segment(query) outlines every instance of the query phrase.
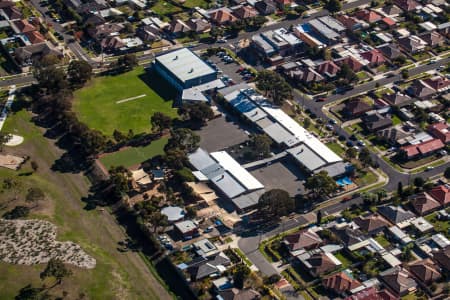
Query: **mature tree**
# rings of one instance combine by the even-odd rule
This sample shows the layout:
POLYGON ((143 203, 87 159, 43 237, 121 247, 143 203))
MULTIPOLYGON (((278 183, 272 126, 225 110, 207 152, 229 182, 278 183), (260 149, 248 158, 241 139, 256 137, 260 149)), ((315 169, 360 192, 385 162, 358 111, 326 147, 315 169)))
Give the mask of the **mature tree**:
POLYGON ((214 117, 214 113, 211 108, 209 104, 202 102, 198 102, 200 103, 195 103, 183 105, 180 109, 180 115, 182 115, 190 121, 194 127, 200 127, 206 125, 206 122, 214 117))
POLYGON ((182 168, 188 164, 188 159, 185 151, 177 148, 172 148, 174 149, 166 149, 165 154, 163 158, 165 162, 169 168, 178 169, 182 168))
POLYGON ((425 181, 422 177, 418 176, 420 177, 415 177, 414 180, 414 186, 415 186, 419 188, 423 187, 425 183, 425 181))
POLYGON ((151 120, 152 129, 157 131, 160 133, 165 129, 171 128, 170 127, 172 123, 172 119, 168 116, 161 112, 155 112, 152 116, 150 122, 151 120))
POLYGON ((239 264, 237 264, 233 269, 233 282, 235 287, 239 289, 241 289, 244 287, 244 283, 246 279, 247 279, 251 272, 251 271, 245 264, 241 263, 239 264))
POLYGON ((56 57, 51 55, 47 55, 37 63, 34 66, 33 72, 35 77, 38 82, 39 87, 53 93, 57 92, 68 87, 68 82, 66 79, 66 75, 63 69, 56 67, 59 61, 56 57))
POLYGON ((58 284, 62 284, 61 283, 64 278, 72 275, 72 271, 66 268, 64 264, 61 260, 52 258, 48 263, 46 267, 42 273, 41 271, 40 278, 43 280, 50 277, 54 277, 56 279, 57 283, 58 284))
POLYGON ((272 141, 270 137, 265 134, 252 134, 250 138, 250 145, 255 154, 256 157, 267 157, 271 154, 270 153, 272 141))
POLYGON ((159 226, 164 228, 169 225, 167 216, 163 214, 159 211, 155 211, 149 215, 148 220, 153 226, 153 231, 155 234, 159 226))
POLYGON ((316 221, 317 225, 320 225, 322 220, 322 214, 321 210, 318 210, 316 214, 316 221))
POLYGON ((370 152, 367 148, 362 148, 358 156, 359 160, 362 164, 365 167, 369 166, 373 164, 373 161, 370 152))
POLYGON ((346 150, 345 155, 348 159, 351 159, 356 158, 357 154, 358 154, 357 150, 353 147, 351 147, 346 150))
POLYGON ((305 118, 304 121, 303 126, 306 130, 307 129, 311 126, 311 120, 309 118, 305 118))
POLYGON ((42 288, 37 288, 33 287, 30 283, 28 285, 20 289, 18 295, 13 299, 18 300, 40 300, 49 299, 48 294, 46 293, 41 294, 42 290, 42 288))
POLYGON ((191 152, 197 149, 200 141, 200 137, 196 133, 191 130, 187 128, 178 128, 171 131, 171 137, 168 142, 166 146, 166 150, 173 149, 177 148, 187 153, 191 152))
POLYGON ((89 81, 92 75, 92 66, 87 62, 83 60, 72 60, 69 65, 67 71, 69 82, 74 86, 80 86, 84 85, 87 81, 89 81))
POLYGON ((339 12, 341 10, 342 6, 341 2, 338 0, 330 0, 326 1, 324 8, 328 10, 331 13, 339 12))
POLYGON ((39 188, 37 187, 32 187, 34 188, 29 188, 26 197, 26 201, 30 203, 32 203, 36 206, 40 200, 41 201, 44 200, 45 196, 44 192, 39 188))
POLYGON ((117 61, 117 68, 127 71, 131 70, 138 65, 138 61, 136 55, 134 54, 126 54, 124 55, 119 57, 117 61))
POLYGON ((280 105, 287 99, 292 97, 292 88, 281 75, 273 71, 267 70, 263 70, 258 73, 256 85, 258 89, 262 90, 266 95, 271 97, 273 101, 276 105, 280 105))
POLYGON ((124 167, 123 166, 119 166, 117 167, 111 167, 109 171, 110 176, 108 181, 111 186, 112 186, 114 195, 118 200, 122 195, 122 194, 128 192, 129 190, 129 182, 132 175, 130 171, 124 167))
POLYGON ((294 199, 289 196, 288 192, 280 189, 273 189, 264 193, 259 199, 258 205, 260 213, 265 216, 270 217, 278 218, 289 214, 295 210, 295 203, 294 199))
POLYGON ((11 140, 12 136, 11 134, 3 133, 0 132, 0 153, 3 149, 3 146, 11 140))
POLYGON ((15 219, 27 217, 29 214, 30 210, 28 207, 24 206, 16 206, 10 211, 6 212, 3 216, 4 219, 15 219))
POLYGON ((402 196, 403 194, 403 184, 400 180, 398 183, 397 190, 397 192, 398 196, 402 196))
POLYGON ((445 178, 450 179, 450 167, 447 167, 444 172, 444 174, 445 178))
POLYGON ((348 64, 343 64, 341 67, 341 68, 337 75, 340 78, 344 79, 349 83, 353 82, 357 80, 357 76, 353 71, 348 64))
POLYGON ((215 40, 222 36, 223 36, 224 32, 224 29, 221 27, 217 26, 213 26, 211 29, 210 33, 211 37, 215 40))
POLYGON ((386 198, 388 194, 386 190, 385 189, 381 189, 377 191, 376 190, 376 194, 378 198, 378 202, 381 202, 382 200, 382 199, 386 198))
POLYGON ((337 187, 336 183, 334 179, 330 177, 326 171, 320 171, 320 172, 311 176, 307 179, 305 184, 305 188, 311 190, 316 197, 320 195, 328 195, 336 191, 337 187))
POLYGON ((123 142, 127 140, 127 136, 123 133, 120 131, 116 129, 115 129, 113 133, 113 137, 116 142, 119 143, 123 142))
POLYGON ((401 71, 401 75, 403 79, 408 79, 409 77, 409 71, 406 69, 405 69, 401 71))

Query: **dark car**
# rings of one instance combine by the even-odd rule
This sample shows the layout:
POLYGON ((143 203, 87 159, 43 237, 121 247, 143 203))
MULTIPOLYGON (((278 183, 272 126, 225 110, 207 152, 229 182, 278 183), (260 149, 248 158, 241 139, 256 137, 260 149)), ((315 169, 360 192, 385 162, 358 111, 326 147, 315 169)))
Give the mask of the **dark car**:
POLYGON ((338 138, 339 141, 345 141, 346 139, 346 137, 342 135, 341 134, 338 138))
POLYGON ((357 138, 354 134, 350 136, 350 140, 355 141, 357 140, 357 138))
POLYGON ((348 147, 353 147, 354 146, 353 142, 349 141, 347 141, 346 144, 348 147))
POLYGON ((318 98, 317 97, 315 101, 318 102, 322 102, 326 101, 326 98, 322 97, 318 98))

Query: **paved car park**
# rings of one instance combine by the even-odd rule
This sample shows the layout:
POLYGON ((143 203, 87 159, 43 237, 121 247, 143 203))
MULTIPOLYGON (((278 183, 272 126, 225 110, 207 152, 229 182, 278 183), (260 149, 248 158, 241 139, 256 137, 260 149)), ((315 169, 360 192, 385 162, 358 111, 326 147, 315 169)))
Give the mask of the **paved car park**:
POLYGON ((234 84, 236 84, 244 82, 244 81, 243 77, 239 71, 241 67, 238 62, 233 61, 235 62, 228 63, 222 60, 221 57, 220 57, 216 55, 212 55, 209 60, 215 64, 218 68, 220 70, 223 72, 222 76, 226 76, 231 79, 234 84))

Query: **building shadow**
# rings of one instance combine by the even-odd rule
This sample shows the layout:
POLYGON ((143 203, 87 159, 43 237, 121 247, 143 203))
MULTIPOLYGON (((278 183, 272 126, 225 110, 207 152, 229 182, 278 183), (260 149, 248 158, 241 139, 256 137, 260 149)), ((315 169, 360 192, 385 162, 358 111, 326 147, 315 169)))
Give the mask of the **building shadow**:
POLYGON ((147 86, 160 96, 165 101, 174 101, 179 97, 178 93, 174 87, 172 86, 152 68, 150 67, 145 69, 145 72, 139 75, 139 79, 143 81, 147 86))

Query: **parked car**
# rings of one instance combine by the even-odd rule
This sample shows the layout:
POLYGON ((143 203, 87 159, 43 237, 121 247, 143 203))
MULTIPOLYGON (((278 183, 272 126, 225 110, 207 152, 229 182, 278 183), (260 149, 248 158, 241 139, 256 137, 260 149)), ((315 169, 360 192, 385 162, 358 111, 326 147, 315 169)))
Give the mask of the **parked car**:
POLYGON ((347 141, 346 144, 348 147, 353 147, 354 145, 352 141, 347 141))
POLYGON ((318 102, 325 102, 326 100, 327 99, 323 97, 319 97, 318 99, 317 97, 315 101, 318 102))

